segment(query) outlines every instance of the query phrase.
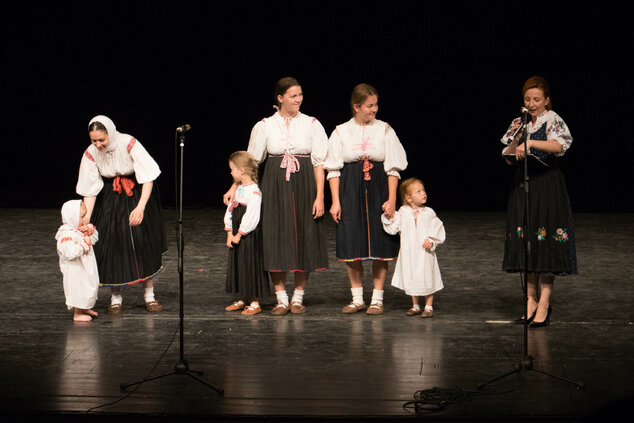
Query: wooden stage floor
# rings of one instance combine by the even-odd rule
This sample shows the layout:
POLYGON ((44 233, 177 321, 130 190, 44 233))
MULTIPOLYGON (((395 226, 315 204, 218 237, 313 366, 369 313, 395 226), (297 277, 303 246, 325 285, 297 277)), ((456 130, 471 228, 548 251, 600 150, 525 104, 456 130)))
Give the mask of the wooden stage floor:
MULTIPOLYGON (((523 355, 523 327, 509 323, 523 313, 522 293, 519 276, 501 272, 504 213, 438 212, 447 229, 447 243, 437 251, 446 288, 436 295, 434 319, 405 316, 410 298, 387 284, 385 294, 386 313, 379 316, 340 314, 350 295, 345 269, 334 257, 334 225, 326 218, 331 264, 329 270, 312 275, 305 299, 308 311, 305 315, 271 316, 274 296, 264 300, 265 312, 251 318, 223 311, 232 298, 224 290, 226 252, 221 209, 186 209, 184 215, 185 237, 185 297, 184 354, 192 369, 204 371, 203 379, 224 391, 223 397, 192 378, 176 374, 121 391, 120 384, 171 371, 179 359, 179 290, 176 247, 176 210, 165 210, 169 250, 155 291, 165 310, 151 316, 143 309, 142 288, 135 286, 124 289, 124 313, 114 318, 105 313, 110 291, 101 287, 96 308, 102 315, 89 324, 75 324, 65 307, 54 237, 60 221, 58 209, 0 209, 0 421, 327 421, 392 421, 424 418, 429 421, 589 421, 600 417, 615 421, 634 398, 634 337, 632 301, 634 297, 634 214, 575 214, 580 275, 556 280, 551 326, 529 331, 528 348, 535 367, 585 385, 585 390, 533 370, 515 374, 476 392, 477 385, 516 368, 523 355), (419 403, 417 408, 408 407, 416 392, 441 387, 445 404, 419 403)), ((365 302, 370 298, 370 273, 366 271, 365 302)))

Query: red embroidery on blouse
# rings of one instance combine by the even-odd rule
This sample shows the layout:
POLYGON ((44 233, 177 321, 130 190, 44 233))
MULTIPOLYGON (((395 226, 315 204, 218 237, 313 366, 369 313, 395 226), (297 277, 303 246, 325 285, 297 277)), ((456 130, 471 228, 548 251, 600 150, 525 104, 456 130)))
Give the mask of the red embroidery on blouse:
POLYGON ((93 157, 88 151, 87 149, 84 154, 88 159, 94 162, 95 162, 95 161, 93 157))
POLYGON ((314 117, 313 116, 312 122, 316 122, 314 121, 318 120, 314 117))
POLYGON ((61 239, 60 242, 61 243, 67 242, 68 241, 72 241, 72 237, 65 237, 61 239))
POLYGON ((136 143, 138 141, 134 138, 133 137, 127 147, 128 154, 129 154, 136 143))
POLYGON ((261 192, 257 191, 252 192, 254 193, 252 194, 257 195, 261 196, 261 192))

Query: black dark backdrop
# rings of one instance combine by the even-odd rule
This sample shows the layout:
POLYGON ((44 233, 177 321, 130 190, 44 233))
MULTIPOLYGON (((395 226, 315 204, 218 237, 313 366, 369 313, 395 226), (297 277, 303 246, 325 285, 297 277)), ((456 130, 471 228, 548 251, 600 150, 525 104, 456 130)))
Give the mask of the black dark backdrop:
POLYGON ((631 165, 632 149, 631 120, 633 23, 631 2, 563 1, 323 1, 233 2, 151 0, 118 2, 77 0, 73 1, 21 1, 2 3, 2 180, 0 207, 56 207, 73 196, 80 158, 89 141, 86 131, 88 120, 97 113, 110 116, 120 131, 132 134, 144 144, 164 171, 159 181, 166 207, 174 204, 175 145, 174 128, 187 122, 192 126, 185 148, 185 206, 221 206, 221 195, 231 182, 226 159, 231 152, 246 148, 251 128, 258 120, 272 113, 272 86, 279 77, 290 75, 300 79, 305 94, 302 112, 318 117, 329 135, 336 125, 348 119, 351 87, 362 81, 376 86, 380 94, 379 118, 393 125, 406 150, 410 165, 404 176, 417 175, 425 180, 431 205, 438 210, 504 210, 510 172, 500 158, 500 137, 521 106, 521 85, 531 75, 543 75, 551 82, 553 107, 570 126, 575 142, 563 161, 574 211, 633 211, 631 165))

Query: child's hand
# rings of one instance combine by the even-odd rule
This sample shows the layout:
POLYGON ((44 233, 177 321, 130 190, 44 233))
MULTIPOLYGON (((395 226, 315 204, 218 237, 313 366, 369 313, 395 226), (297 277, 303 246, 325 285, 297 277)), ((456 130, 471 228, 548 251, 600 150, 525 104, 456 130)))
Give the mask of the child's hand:
POLYGON ((427 239, 423 242, 422 246, 424 249, 429 251, 435 245, 430 241, 432 240, 427 239))
POLYGON ((239 244, 240 240, 242 235, 238 232, 237 234, 232 237, 231 242, 231 243, 235 244, 239 244))
POLYGON ((228 248, 233 248, 232 242, 231 242, 233 237, 232 233, 229 231, 227 231, 227 237, 226 244, 228 248))

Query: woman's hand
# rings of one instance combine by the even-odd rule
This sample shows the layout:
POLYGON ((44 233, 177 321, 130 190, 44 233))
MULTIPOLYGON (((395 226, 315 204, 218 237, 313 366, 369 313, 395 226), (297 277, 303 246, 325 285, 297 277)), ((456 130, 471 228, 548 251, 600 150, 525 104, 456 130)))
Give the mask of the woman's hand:
POLYGON ((144 207, 138 206, 130 213, 129 220, 130 227, 131 226, 137 226, 141 224, 143 220, 144 216, 144 207))
POLYGON ((324 212, 324 203, 323 198, 318 196, 315 200, 313 206, 312 210, 313 218, 317 219, 323 216, 324 212))
POLYGON ((425 240, 422 245, 422 246, 424 249, 429 251, 433 246, 433 244, 429 239, 425 239, 425 240))
POLYGON ((517 146, 515 153, 516 159, 519 160, 523 160, 525 157, 525 148, 531 149, 532 144, 531 140, 526 140, 526 147, 524 144, 517 146))
POLYGON ((395 211, 395 201, 387 200, 382 206, 382 210, 385 214, 390 220, 393 218, 395 211))
POLYGON ((231 231, 227 231, 227 237, 226 244, 228 248, 233 248, 233 246, 231 242, 233 237, 231 231))
POLYGON ((341 206, 339 202, 337 201, 338 202, 333 202, 333 203, 330 209, 330 213, 333 219, 336 223, 339 223, 341 219, 341 206))
POLYGON ((228 206, 233 202, 237 188, 237 186, 234 182, 230 188, 223 196, 223 203, 227 206, 228 206))

